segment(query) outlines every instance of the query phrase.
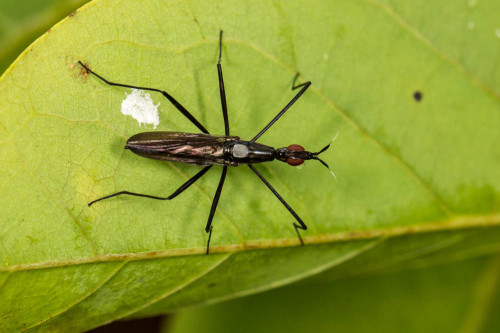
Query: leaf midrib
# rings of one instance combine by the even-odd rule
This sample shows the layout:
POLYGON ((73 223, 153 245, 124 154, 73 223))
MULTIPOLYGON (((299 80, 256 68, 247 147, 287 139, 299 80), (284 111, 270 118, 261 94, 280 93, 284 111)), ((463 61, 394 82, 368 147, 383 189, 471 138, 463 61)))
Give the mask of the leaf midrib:
MULTIPOLYGON (((391 238, 409 235, 418 235, 426 233, 500 226, 500 213, 485 215, 466 215, 454 217, 447 220, 442 220, 431 223, 418 224, 381 229, 352 231, 302 237, 306 245, 313 245, 382 238, 391 238)), ((98 255, 90 257, 83 257, 66 260, 57 260, 33 263, 14 265, 7 267, 1 267, 0 271, 14 272, 41 269, 105 262, 147 260, 194 255, 204 255, 206 247, 196 247, 194 248, 184 248, 132 253, 98 255)), ((211 253, 231 253, 252 250, 259 250, 297 246, 300 246, 300 241, 295 238, 284 238, 286 239, 248 241, 244 244, 236 244, 215 246, 211 246, 211 253)))

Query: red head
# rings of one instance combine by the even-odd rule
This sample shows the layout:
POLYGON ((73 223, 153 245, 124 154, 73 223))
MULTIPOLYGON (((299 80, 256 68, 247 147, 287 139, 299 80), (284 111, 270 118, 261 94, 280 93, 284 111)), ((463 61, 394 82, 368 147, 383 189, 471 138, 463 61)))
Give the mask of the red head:
POLYGON ((314 159, 319 161, 328 168, 328 166, 326 163, 317 157, 320 154, 329 148, 330 144, 328 145, 318 152, 314 153, 305 150, 305 148, 301 146, 296 144, 292 144, 285 148, 280 148, 276 150, 276 159, 287 163, 292 166, 297 166, 302 164, 306 160, 314 159))
POLYGON ((289 155, 285 161, 286 161, 286 163, 292 166, 296 166, 300 165, 304 162, 304 158, 301 155, 305 154, 303 153, 290 153, 291 152, 304 152, 305 150, 302 146, 295 144, 291 144, 293 145, 290 145, 286 148, 289 153, 289 154, 289 155))
POLYGON ((288 164, 292 166, 297 166, 302 164, 306 160, 312 159, 317 160, 326 167, 328 168, 335 180, 336 176, 326 163, 317 156, 327 150, 337 137, 338 132, 329 144, 319 151, 314 153, 306 151, 302 146, 294 144, 287 146, 289 147, 276 149, 275 154, 275 158, 288 164))

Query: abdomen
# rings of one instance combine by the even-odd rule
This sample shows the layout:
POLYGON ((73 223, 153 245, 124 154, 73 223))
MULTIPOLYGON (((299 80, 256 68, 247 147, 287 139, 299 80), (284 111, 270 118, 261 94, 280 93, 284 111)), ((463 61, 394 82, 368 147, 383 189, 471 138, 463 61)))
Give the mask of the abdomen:
POLYGON ((144 157, 166 161, 187 163, 197 165, 211 165, 215 164, 236 166, 238 164, 229 160, 224 159, 224 148, 228 143, 239 139, 239 137, 233 136, 217 136, 206 134, 199 134, 176 132, 145 132, 134 135, 128 140, 125 148, 130 150, 136 154, 144 157))

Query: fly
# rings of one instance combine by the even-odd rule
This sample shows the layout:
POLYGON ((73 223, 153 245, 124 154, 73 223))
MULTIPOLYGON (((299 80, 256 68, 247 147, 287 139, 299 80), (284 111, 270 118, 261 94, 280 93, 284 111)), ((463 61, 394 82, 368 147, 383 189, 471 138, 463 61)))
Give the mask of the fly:
POLYGON ((329 169, 328 164, 317 156, 327 150, 332 142, 317 152, 306 151, 302 146, 294 144, 278 149, 256 142, 304 93, 312 85, 310 81, 297 85, 298 72, 293 81, 292 90, 300 89, 287 105, 250 141, 242 140, 238 137, 230 135, 226 98, 221 64, 222 46, 222 31, 220 31, 219 40, 219 57, 217 65, 222 111, 225 128, 225 135, 211 135, 208 131, 191 113, 166 91, 154 88, 141 87, 111 82, 93 71, 80 61, 78 62, 87 72, 92 74, 108 85, 158 92, 165 96, 179 111, 203 133, 189 133, 160 131, 139 133, 131 137, 127 142, 125 148, 140 156, 153 159, 191 164, 203 167, 200 171, 182 185, 168 197, 162 197, 126 191, 122 191, 99 198, 90 202, 88 206, 100 201, 121 195, 129 195, 158 200, 172 200, 188 188, 204 175, 214 165, 222 165, 222 172, 218 186, 214 196, 205 230, 208 235, 206 254, 208 254, 211 236, 213 229, 212 222, 225 180, 228 166, 237 166, 246 164, 261 180, 287 209, 297 221, 293 225, 302 246, 304 243, 298 229, 307 230, 307 226, 299 216, 252 164, 279 160, 293 166, 297 166, 308 160, 316 160, 329 169))

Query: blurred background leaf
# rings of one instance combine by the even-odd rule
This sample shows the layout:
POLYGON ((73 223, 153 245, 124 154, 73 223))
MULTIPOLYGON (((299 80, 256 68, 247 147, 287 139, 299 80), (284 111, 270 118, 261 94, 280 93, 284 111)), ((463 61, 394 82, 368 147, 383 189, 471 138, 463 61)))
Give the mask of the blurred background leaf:
POLYGON ((0 3, 0 76, 7 68, 19 55, 23 50, 65 16, 68 15, 89 0, 2 0, 0 3))
POLYGON ((488 333, 498 332, 500 328, 498 313, 500 309, 500 255, 494 255, 415 270, 406 270, 389 273, 383 270, 376 275, 361 275, 335 281, 306 280, 295 284, 264 293, 218 304, 184 311, 176 315, 164 325, 164 332, 175 333, 200 332, 213 333, 238 332, 242 333, 259 332, 291 333, 308 332, 430 332, 488 333))

